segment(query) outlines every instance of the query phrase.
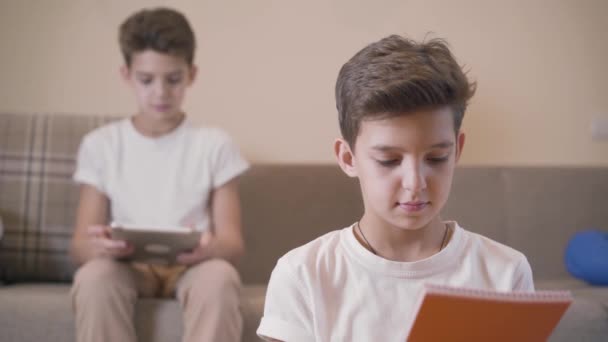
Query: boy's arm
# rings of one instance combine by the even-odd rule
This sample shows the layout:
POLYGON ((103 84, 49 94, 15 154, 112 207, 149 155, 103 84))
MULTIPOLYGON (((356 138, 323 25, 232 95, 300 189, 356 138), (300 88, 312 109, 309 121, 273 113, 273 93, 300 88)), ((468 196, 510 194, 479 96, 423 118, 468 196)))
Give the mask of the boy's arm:
POLYGON ((283 257, 277 263, 271 275, 268 285, 264 306, 264 313, 257 331, 258 336, 267 341, 286 341, 290 342, 311 341, 315 340, 313 329, 314 324, 312 299, 309 297, 311 292, 308 288, 304 276, 294 270, 290 263, 283 257))
POLYGON ((522 255, 522 259, 519 263, 517 268, 517 272, 516 276, 513 291, 535 291, 533 279, 532 270, 530 265, 526 257, 522 255))
POLYGON ((238 187, 238 177, 236 177, 214 190, 211 194, 211 218, 214 229, 213 233, 204 235, 198 248, 191 253, 187 253, 181 254, 178 258, 178 262, 188 265, 194 264, 210 258, 219 258, 227 260, 234 264, 244 253, 244 243, 241 225, 241 216, 240 201, 238 187))
POLYGON ((92 259, 98 257, 119 257, 127 255, 132 252, 132 248, 127 246, 124 241, 114 241, 109 238, 109 228, 107 224, 109 208, 109 198, 93 186, 84 183, 80 187, 80 194, 76 218, 76 225, 74 233, 72 237, 70 248, 70 254, 77 264, 83 264, 92 259))

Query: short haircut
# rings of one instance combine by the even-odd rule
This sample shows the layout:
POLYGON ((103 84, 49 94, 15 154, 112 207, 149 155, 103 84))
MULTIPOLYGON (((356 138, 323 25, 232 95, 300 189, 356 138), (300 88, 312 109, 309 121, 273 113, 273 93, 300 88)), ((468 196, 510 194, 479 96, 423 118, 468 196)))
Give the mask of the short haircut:
POLYGON ((370 44, 354 55, 341 69, 338 76, 335 92, 340 128, 343 137, 353 149, 362 121, 380 119, 402 115, 416 110, 438 108, 449 105, 453 113, 455 133, 459 131, 468 102, 475 92, 476 84, 469 81, 466 75, 451 53, 445 41, 437 38, 421 43, 396 35, 392 35, 370 44))
POLYGON ((157 8, 153 9, 144 9, 137 12, 128 17, 121 25, 119 29, 119 41, 121 50, 126 64, 130 67, 133 54, 139 52, 150 49, 154 51, 184 58, 189 65, 193 63, 195 47, 196 46, 194 33, 189 23, 183 14, 175 10, 167 8, 157 8))

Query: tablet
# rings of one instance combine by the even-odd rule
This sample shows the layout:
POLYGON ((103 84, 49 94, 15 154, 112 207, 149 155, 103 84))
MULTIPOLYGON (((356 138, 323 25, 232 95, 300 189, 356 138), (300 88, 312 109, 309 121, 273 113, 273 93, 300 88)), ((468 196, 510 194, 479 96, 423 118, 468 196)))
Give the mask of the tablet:
POLYGON ((134 253, 120 260, 127 260, 148 263, 168 265, 175 264, 177 255, 181 253, 193 250, 199 243, 201 236, 201 232, 184 227, 155 227, 139 225, 112 223, 110 235, 112 239, 126 241, 134 246, 134 253))

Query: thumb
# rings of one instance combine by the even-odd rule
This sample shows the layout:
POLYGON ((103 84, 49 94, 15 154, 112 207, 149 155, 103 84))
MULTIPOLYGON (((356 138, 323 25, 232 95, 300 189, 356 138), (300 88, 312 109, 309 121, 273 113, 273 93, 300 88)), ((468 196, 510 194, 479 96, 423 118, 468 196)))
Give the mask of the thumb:
POLYGON ((89 235, 97 237, 107 237, 109 234, 107 227, 103 225, 92 225, 88 227, 88 231, 89 235))
POLYGON ((209 244, 211 241, 213 237, 213 235, 211 232, 207 231, 203 233, 200 239, 200 245, 204 246, 209 244))

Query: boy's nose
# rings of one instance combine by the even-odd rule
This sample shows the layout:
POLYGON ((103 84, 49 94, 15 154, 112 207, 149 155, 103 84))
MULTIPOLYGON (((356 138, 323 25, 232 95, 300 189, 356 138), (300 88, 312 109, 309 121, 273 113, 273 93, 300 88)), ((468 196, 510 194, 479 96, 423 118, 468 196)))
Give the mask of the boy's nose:
POLYGON ((169 91, 169 87, 167 83, 165 82, 160 81, 155 84, 155 93, 157 96, 158 97, 162 98, 166 96, 167 95, 169 91))
POLYGON ((413 164, 415 165, 405 165, 401 167, 403 168, 402 175, 402 179, 401 184, 403 188, 410 191, 415 193, 426 188, 425 172, 423 171, 424 165, 413 164))

